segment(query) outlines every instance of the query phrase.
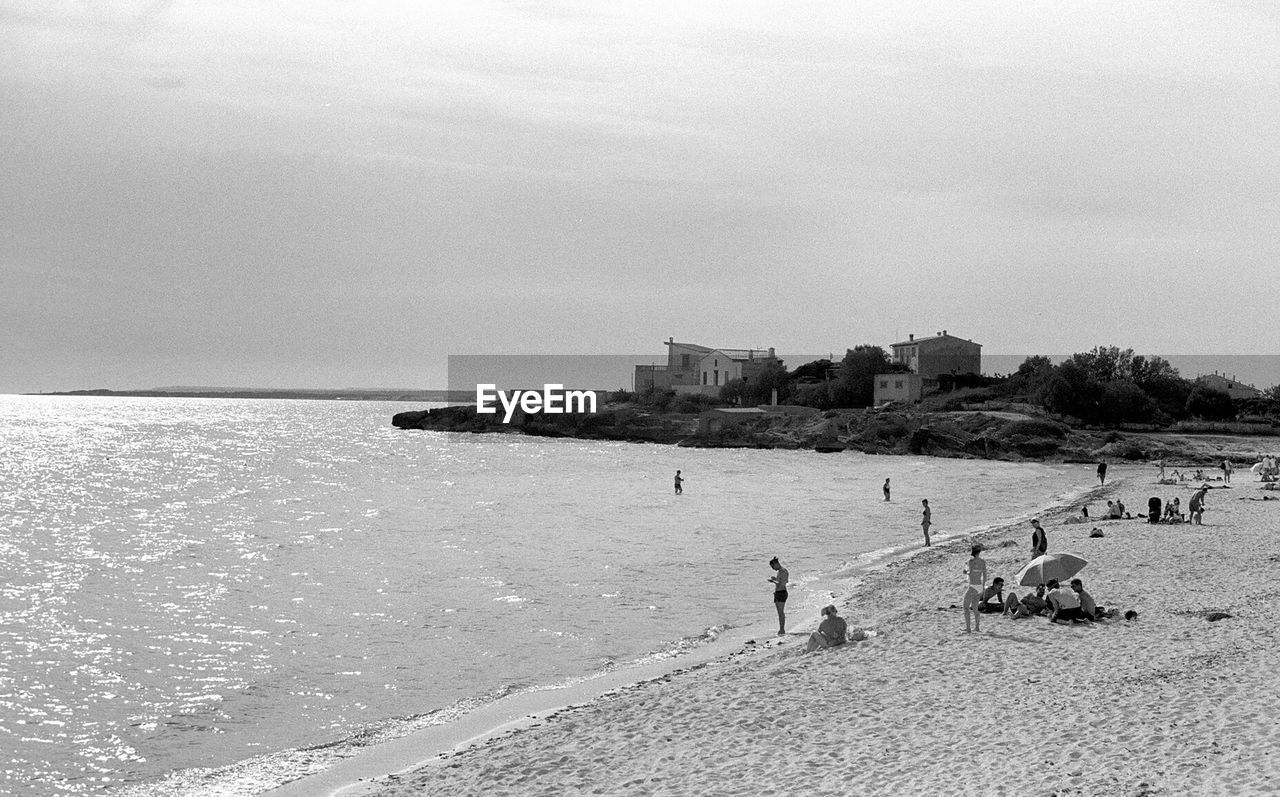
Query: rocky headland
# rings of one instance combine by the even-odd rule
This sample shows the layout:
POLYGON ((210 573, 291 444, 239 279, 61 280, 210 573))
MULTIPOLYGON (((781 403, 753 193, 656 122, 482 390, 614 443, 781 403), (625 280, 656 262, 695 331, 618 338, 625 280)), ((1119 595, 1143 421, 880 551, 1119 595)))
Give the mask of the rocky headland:
POLYGON ((1176 427, 1172 430, 1134 428, 1100 429, 1077 426, 1028 405, 984 405, 955 410, 931 410, 917 407, 888 409, 841 409, 806 415, 779 413, 716 417, 716 423, 707 423, 707 414, 660 412, 635 404, 606 404, 596 413, 548 415, 518 412, 505 424, 500 415, 479 414, 469 405, 397 413, 391 421, 397 428, 479 433, 512 433, 536 436, 660 443, 699 447, 810 449, 823 452, 852 451, 879 454, 908 454, 983 459, 1061 461, 1140 461, 1162 459, 1177 465, 1215 465, 1225 459, 1254 462, 1260 453, 1280 451, 1276 427, 1261 425, 1176 427))

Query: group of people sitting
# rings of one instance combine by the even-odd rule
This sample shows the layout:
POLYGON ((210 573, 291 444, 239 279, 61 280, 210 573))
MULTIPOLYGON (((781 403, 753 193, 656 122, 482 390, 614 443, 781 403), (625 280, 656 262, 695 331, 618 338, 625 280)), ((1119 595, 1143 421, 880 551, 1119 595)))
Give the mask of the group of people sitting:
POLYGON ((1045 584, 1038 585, 1033 593, 1028 591, 1020 600, 1012 590, 1006 598, 1004 594, 1004 580, 997 576, 984 591, 977 608, 981 613, 1008 615, 1014 619, 1048 615, 1050 622, 1071 623, 1089 622, 1104 619, 1110 615, 1104 608, 1097 605, 1094 599, 1084 588, 1080 578, 1071 579, 1069 586, 1062 586, 1057 579, 1051 579, 1045 584))
POLYGON ((1118 519, 1131 518, 1132 516, 1127 513, 1124 504, 1118 498, 1114 501, 1107 501, 1107 512, 1101 519, 1118 519))
MULTIPOLYGON (((1187 516, 1183 511, 1179 496, 1163 502, 1157 496, 1148 500, 1148 510, 1146 514, 1139 513, 1136 517, 1146 519, 1151 523, 1179 523, 1188 522, 1187 516)), ((1191 517, 1190 522, 1197 524, 1201 522, 1201 515, 1204 509, 1204 497, 1210 486, 1206 484, 1193 493, 1189 508, 1191 517)), ((1118 500, 1107 502, 1108 510, 1102 519, 1130 519, 1134 517, 1126 511, 1122 502, 1118 500)))

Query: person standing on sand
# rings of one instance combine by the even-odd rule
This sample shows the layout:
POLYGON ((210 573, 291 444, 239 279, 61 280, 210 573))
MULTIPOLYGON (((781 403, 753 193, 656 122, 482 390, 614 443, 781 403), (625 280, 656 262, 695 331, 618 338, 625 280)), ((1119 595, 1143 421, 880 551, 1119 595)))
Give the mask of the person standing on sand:
POLYGON ((1196 525, 1201 525, 1202 513, 1204 509, 1204 500, 1209 486, 1206 484, 1194 492, 1190 500, 1188 509, 1190 516, 1191 522, 1196 525))
POLYGON ((1225 483, 1230 483, 1233 469, 1231 462, 1225 458, 1222 464, 1222 468, 1224 475, 1224 479, 1225 483))
POLYGON ((883 488, 884 501, 890 501, 891 488, 890 487, 890 479, 887 477, 884 483, 883 488))
POLYGON ((931 545, 929 530, 931 525, 931 511, 927 499, 922 499, 923 510, 921 523, 926 547, 930 547, 931 545))
POLYGON ((980 613, 978 609, 985 589, 986 579, 986 562, 979 556, 983 546, 975 544, 971 548, 971 556, 966 571, 968 575, 968 585, 963 600, 963 607, 966 631, 980 630, 980 613), (970 616, 971 610, 973 617, 973 628, 971 628, 970 616))
POLYGON ((1031 543, 1031 558, 1034 559, 1047 553, 1047 535, 1038 519, 1034 519, 1030 522, 1033 528, 1031 543))
POLYGON ((785 606, 788 596, 789 571, 781 565, 776 555, 769 562, 770 567, 776 571, 776 575, 767 579, 774 584, 774 602, 778 617, 779 625, 778 636, 785 636, 785 606))
POLYGON ((1162 482, 1166 479, 1166 465, 1165 461, 1162 457, 1158 462, 1159 472, 1159 480, 1162 482))
POLYGON ((681 470, 678 469, 675 474, 674 479, 674 490, 676 495, 681 495, 683 491, 682 485, 683 479, 681 475, 681 470))
POLYGON ((1107 465, 1105 461, 1099 463, 1097 470, 1097 474, 1099 479, 1100 485, 1105 484, 1105 480, 1107 468, 1107 465))

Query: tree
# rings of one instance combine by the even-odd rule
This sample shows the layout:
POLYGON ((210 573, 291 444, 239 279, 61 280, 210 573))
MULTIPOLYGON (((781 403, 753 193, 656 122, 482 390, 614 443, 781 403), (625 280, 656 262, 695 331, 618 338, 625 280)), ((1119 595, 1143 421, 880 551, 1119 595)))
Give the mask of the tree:
POLYGON ((909 368, 899 363, 892 362, 884 349, 871 343, 850 348, 841 362, 838 379, 831 392, 832 403, 836 407, 866 407, 872 405, 874 398, 874 378, 876 374, 909 372, 909 368))
POLYGON ((1007 395, 1014 396, 1034 396, 1041 392, 1046 384, 1052 377, 1055 372, 1055 367, 1049 357, 1041 355, 1028 356, 1015 372, 1008 377, 1002 391, 1007 395))
POLYGON ((833 380, 832 382, 807 383, 794 384, 791 401, 796 404, 826 410, 834 408, 831 395, 836 384, 833 380))
POLYGON ((1142 356, 1135 356, 1131 364, 1131 379, 1134 384, 1152 398, 1160 410, 1174 417, 1181 417, 1185 412, 1186 402, 1192 388, 1192 383, 1181 377, 1178 371, 1167 361, 1159 357, 1146 358, 1142 356))
POLYGON ((1071 361, 1083 370, 1095 382, 1104 383, 1122 379, 1130 379, 1132 375, 1133 349, 1122 350, 1115 346, 1107 347, 1096 347, 1090 352, 1072 354, 1071 361))
POLYGON ((1042 386, 1037 394, 1037 399, 1050 410, 1091 422, 1099 420, 1099 406, 1103 392, 1103 387, 1089 372, 1087 365, 1083 365, 1073 357, 1055 368, 1053 374, 1042 386))
POLYGON ((784 403, 790 398, 791 390, 790 377, 783 366, 776 360, 766 364, 759 374, 749 379, 739 379, 731 381, 722 387, 719 395, 723 401, 745 405, 767 404, 771 402, 773 393, 776 388, 779 403, 784 403))
POLYGON ((1197 385, 1192 390, 1187 400, 1186 409, 1189 414, 1207 420, 1226 420, 1234 417, 1235 413, 1234 407, 1231 397, 1227 393, 1201 385, 1197 385))
POLYGON ((1147 394, 1131 381, 1125 380, 1116 380, 1103 384, 1098 406, 1098 419, 1106 423, 1131 422, 1149 422, 1153 417, 1156 409, 1155 403, 1147 394))
POLYGON ((833 364, 831 360, 824 358, 803 364, 790 373, 790 377, 793 382, 820 382, 828 380, 833 364))

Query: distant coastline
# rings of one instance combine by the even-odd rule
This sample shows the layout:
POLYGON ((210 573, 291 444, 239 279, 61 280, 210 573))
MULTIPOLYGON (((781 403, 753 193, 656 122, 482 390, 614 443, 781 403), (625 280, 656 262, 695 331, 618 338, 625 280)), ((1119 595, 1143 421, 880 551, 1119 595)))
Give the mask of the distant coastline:
POLYGON ((159 388, 140 390, 119 390, 95 389, 21 394, 45 396, 114 397, 257 399, 379 401, 414 401, 459 403, 474 399, 474 394, 466 391, 350 388, 344 389, 266 389, 244 388, 159 388))

